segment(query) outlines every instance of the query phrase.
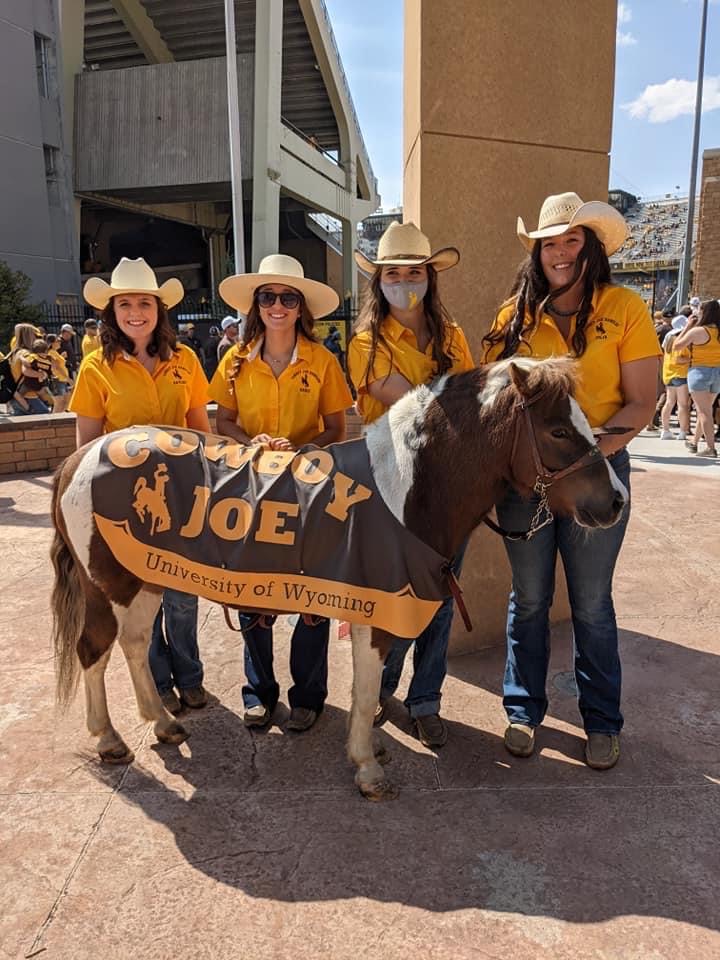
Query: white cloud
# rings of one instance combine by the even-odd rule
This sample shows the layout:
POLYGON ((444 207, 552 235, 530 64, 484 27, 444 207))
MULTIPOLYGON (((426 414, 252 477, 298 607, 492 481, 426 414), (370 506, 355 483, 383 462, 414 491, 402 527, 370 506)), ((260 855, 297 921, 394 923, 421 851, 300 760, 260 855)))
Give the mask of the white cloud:
POLYGON ((638 42, 635 36, 629 31, 622 30, 621 26, 629 23, 632 19, 632 12, 628 4, 622 2, 618 3, 617 20, 616 43, 618 47, 635 45, 638 42))
MULTIPOLYGON (((696 82, 673 78, 661 84, 651 84, 634 100, 621 106, 635 119, 646 119, 651 123, 665 123, 683 115, 693 115, 695 110, 696 82)), ((705 77, 703 89, 703 113, 720 108, 720 76, 705 77)))

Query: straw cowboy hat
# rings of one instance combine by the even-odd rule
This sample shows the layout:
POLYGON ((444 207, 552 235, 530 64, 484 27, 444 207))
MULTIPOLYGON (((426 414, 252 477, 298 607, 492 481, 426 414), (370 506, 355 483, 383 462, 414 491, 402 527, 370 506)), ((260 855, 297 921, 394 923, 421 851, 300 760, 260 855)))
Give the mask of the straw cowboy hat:
POLYGON ((523 219, 518 216, 517 225, 517 234, 522 244, 531 252, 537 239, 560 235, 575 227, 586 226, 592 229, 604 245, 606 254, 610 256, 620 248, 629 234, 629 229, 622 215, 612 205, 599 201, 583 202, 574 191, 547 197, 542 204, 537 231, 527 232, 523 219))
POLYGON ((98 310, 103 310, 113 296, 124 294, 140 294, 147 293, 157 296, 168 310, 183 299, 184 291, 182 283, 176 278, 169 279, 159 287, 155 273, 143 258, 131 259, 123 257, 111 274, 110 285, 97 276, 88 279, 83 289, 83 295, 87 302, 98 310))
POLYGON ((235 275, 224 279, 219 286, 219 292, 225 302, 246 316, 252 306, 255 292, 259 287, 269 284, 281 284, 297 290, 302 294, 313 319, 317 319, 333 312, 339 306, 339 296, 332 288, 323 283, 305 277, 302 264, 291 256, 277 254, 267 256, 261 261, 257 273, 235 275))
POLYGON ((372 274, 378 266, 406 266, 422 264, 431 264, 436 271, 443 271, 456 265, 460 258, 459 251, 453 247, 443 248, 433 253, 428 239, 413 222, 404 223, 392 222, 379 240, 376 260, 371 260, 358 251, 354 254, 356 262, 365 273, 372 274))

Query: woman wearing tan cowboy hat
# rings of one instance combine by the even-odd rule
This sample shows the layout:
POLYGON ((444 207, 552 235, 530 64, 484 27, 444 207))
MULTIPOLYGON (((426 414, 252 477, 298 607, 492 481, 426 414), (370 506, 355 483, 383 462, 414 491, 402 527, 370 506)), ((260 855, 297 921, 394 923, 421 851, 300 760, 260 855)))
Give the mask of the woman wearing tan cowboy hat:
MULTIPOLYGON (((358 319, 355 334, 348 347, 348 370, 357 392, 357 408, 367 424, 378 418, 397 400, 414 387, 441 375, 472 369, 473 361, 463 332, 450 318, 440 299, 436 274, 455 266, 459 260, 459 252, 451 246, 432 252, 429 240, 413 223, 392 223, 380 238, 376 260, 370 260, 357 251, 354 259, 370 277, 369 289, 358 319)), ((430 747, 441 747, 447 741, 447 729, 439 714, 442 685, 446 674, 448 640, 453 611, 452 599, 444 603, 425 631, 415 641, 414 672, 405 702, 421 742, 430 747)), ((383 671, 376 724, 384 721, 387 699, 393 695, 399 683, 405 657, 413 641, 396 639, 388 654, 383 671)))
MULTIPOLYGON (((241 338, 222 358, 210 386, 210 397, 218 402, 217 432, 246 444, 264 444, 274 450, 290 450, 311 443, 322 447, 345 438, 345 412, 353 402, 338 360, 315 339, 313 321, 333 312, 340 302, 337 293, 325 284, 305 277, 301 263, 289 256, 273 255, 263 258, 257 273, 228 277, 219 285, 222 299, 246 317, 241 338)), ((294 684, 287 694, 292 712, 286 728, 300 733, 312 726, 323 708, 327 693, 328 620, 312 625, 299 616, 291 641, 290 668, 294 684)), ((280 694, 273 668, 273 631, 253 616, 240 615, 245 643, 244 723, 249 727, 263 727, 269 724, 280 694)))
MULTIPOLYGON (((137 424, 166 424, 209 432, 207 382, 194 350, 177 342, 168 318, 168 310, 181 301, 185 292, 179 280, 169 279, 159 287, 154 272, 143 259, 122 259, 107 282, 94 276, 84 284, 84 299, 103 314, 99 348, 83 358, 69 407, 77 416, 76 434, 78 447, 108 432, 137 424)), ((191 707, 204 707, 203 668, 197 645, 197 597, 168 589, 163 593, 163 604, 154 625, 149 660, 155 683, 167 709, 174 714, 182 710, 181 702, 191 707), (163 613, 166 633, 163 637, 163 613), (172 688, 179 690, 180 700, 172 688)))
MULTIPOLYGON (((529 233, 519 218, 516 233, 529 255, 518 274, 510 298, 503 304, 485 341, 485 361, 517 356, 544 357, 569 354, 577 359, 579 370, 576 398, 592 428, 626 427, 627 433, 601 435, 599 445, 623 485, 629 489, 630 462, 625 446, 647 423, 655 407, 659 346, 649 311, 638 294, 612 283, 608 259, 625 241, 629 231, 621 214, 603 201, 583 202, 574 192, 546 198, 541 209, 538 229, 529 233)), ((575 675, 586 738, 585 761, 596 770, 614 766, 619 756, 621 674, 611 580, 628 521, 629 502, 619 523, 608 529, 583 529, 570 518, 556 519, 527 541, 505 542, 513 573, 507 625, 508 652, 504 681, 504 704, 509 721, 504 746, 515 756, 529 756, 534 750, 536 728, 542 723, 547 709, 546 680, 549 657, 548 612, 553 599, 556 556, 560 552, 567 579, 575 641, 575 675)), ((497 510, 500 525, 509 530, 527 530, 538 501, 524 501, 513 489, 497 510)))

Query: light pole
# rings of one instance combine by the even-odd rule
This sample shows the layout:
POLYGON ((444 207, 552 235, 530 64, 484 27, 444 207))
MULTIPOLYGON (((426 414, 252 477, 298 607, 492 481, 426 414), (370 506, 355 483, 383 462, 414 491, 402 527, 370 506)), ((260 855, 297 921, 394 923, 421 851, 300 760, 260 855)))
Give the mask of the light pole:
POLYGON ((244 273, 245 267, 244 232, 241 153, 237 69, 237 58, 235 32, 235 19, 234 0, 225 0, 225 21, 226 43, 229 150, 230 154, 235 269, 237 273, 244 273))
POLYGON ((678 289, 677 309, 686 303, 688 298, 690 267, 692 248, 694 212, 701 118, 706 32, 708 8, 708 0, 703 0, 703 10, 702 14, 695 112, 693 141, 688 202, 688 217, 683 258, 681 262, 678 289))

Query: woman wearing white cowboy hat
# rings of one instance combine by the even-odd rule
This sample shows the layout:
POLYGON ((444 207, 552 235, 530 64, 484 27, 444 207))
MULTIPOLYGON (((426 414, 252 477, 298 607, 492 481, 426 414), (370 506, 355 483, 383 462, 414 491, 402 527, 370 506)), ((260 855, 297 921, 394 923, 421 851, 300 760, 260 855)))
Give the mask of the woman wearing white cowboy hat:
MULTIPOLYGON (((143 259, 122 258, 112 273, 110 284, 94 276, 87 281, 83 290, 86 301, 103 313, 99 347, 82 360, 69 408, 77 417, 76 431, 78 447, 108 432, 137 424, 167 424, 209 432, 207 382, 195 352, 190 347, 177 343, 167 314, 185 295, 179 279, 169 279, 159 287, 154 272, 143 259)), ((204 706, 203 669, 197 645, 197 597, 166 589, 153 631, 149 660, 156 686, 167 709, 172 713, 180 712, 183 704, 194 708, 204 706)))
MULTIPOLYGON (((257 273, 232 276, 223 280, 218 291, 226 302, 246 317, 242 337, 222 358, 210 386, 210 396, 218 402, 217 432, 246 444, 264 444, 274 450, 289 450, 311 443, 322 447, 345 438, 345 413, 353 400, 336 357, 315 339, 313 322, 337 309, 339 297, 328 285, 305 277, 301 263, 291 257, 277 254, 263 258, 257 273)), ((287 729, 299 732, 309 729, 322 711, 327 694, 328 620, 312 625, 299 618, 291 640, 291 673, 295 684, 288 692, 291 711, 287 729)), ((245 643, 244 723, 249 727, 263 727, 269 724, 280 694, 273 670, 273 632, 254 617, 240 615, 245 643)))
MULTIPOLYGON (((432 252, 429 239, 411 222, 402 224, 394 222, 380 238, 376 260, 371 260, 357 251, 354 256, 360 268, 370 275, 369 289, 356 325, 356 333, 348 346, 348 370, 357 392, 357 407, 366 423, 374 421, 397 400, 414 387, 447 373, 456 373, 473 367, 473 361, 463 332, 450 318, 440 299, 436 274, 455 266, 459 260, 459 252, 452 246, 432 252)), ((440 747, 447 741, 447 728, 439 714, 442 686, 446 674, 448 641, 453 611, 453 600, 447 600, 425 630, 415 641, 414 672, 405 701, 419 738, 428 747, 440 747)), ((375 722, 381 724, 386 716, 386 704, 399 684, 405 657, 413 641, 395 639, 387 653, 375 722)), ((455 569, 458 573, 461 557, 457 557, 455 569)))
MULTIPOLYGON (((647 424, 655 407, 659 346, 650 314, 638 294, 612 284, 608 257, 621 246, 629 233, 623 217, 610 205, 597 201, 584 203, 574 192, 546 198, 541 208, 538 229, 529 233, 519 218, 516 233, 529 255, 516 277, 511 296, 501 307, 489 334, 484 338, 485 362, 517 355, 544 357, 569 354, 577 359, 579 370, 576 398, 591 426, 601 433, 604 428, 623 427, 627 432, 601 435, 599 445, 625 487, 629 488, 630 463, 625 444, 647 424)), ((504 680, 504 704, 509 721, 504 746, 515 756, 529 756, 534 750, 536 728, 542 723, 547 709, 546 680, 549 656, 548 612, 553 598, 556 555, 561 554, 568 584, 575 643, 575 673, 586 738, 585 759, 592 768, 607 769, 617 763, 623 718, 620 709, 621 678, 617 630, 611 592, 613 571, 628 520, 629 500, 621 519, 613 528, 585 530, 570 519, 556 519, 527 541, 505 542, 513 574, 507 629, 508 654, 504 680)), ((497 510, 500 524, 507 529, 528 529, 537 501, 525 501, 513 490, 497 510)))

